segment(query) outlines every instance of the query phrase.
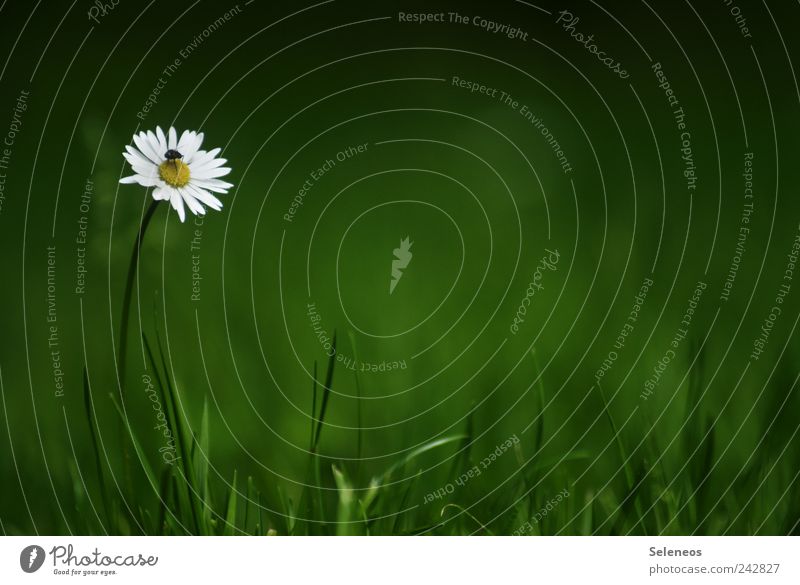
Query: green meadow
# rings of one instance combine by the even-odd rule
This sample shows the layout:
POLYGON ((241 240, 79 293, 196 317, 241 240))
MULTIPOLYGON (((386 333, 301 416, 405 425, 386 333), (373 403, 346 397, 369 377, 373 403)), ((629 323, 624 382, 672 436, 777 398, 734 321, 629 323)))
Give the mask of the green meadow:
MULTIPOLYGON (((783 535, 800 533, 799 359, 800 257, 798 42, 791 30, 800 8, 787 2, 741 3, 736 15, 726 3, 580 3, 566 7, 553 2, 364 2, 134 3, 123 0, 111 10, 4 3, 0 7, 0 387, 0 532, 9 535, 783 535), (223 209, 186 207, 183 223, 168 200, 154 202, 154 187, 119 182, 134 172, 122 154, 136 132, 201 130, 203 151, 219 147, 232 188, 218 196, 223 209)), ((193 158, 157 152, 159 179, 184 180, 193 158)))

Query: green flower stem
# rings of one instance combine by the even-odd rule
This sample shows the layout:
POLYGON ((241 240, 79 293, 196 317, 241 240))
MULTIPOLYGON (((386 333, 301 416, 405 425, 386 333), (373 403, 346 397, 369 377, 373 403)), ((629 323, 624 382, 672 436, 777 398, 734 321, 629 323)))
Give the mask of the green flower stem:
POLYGON ((118 363, 119 367, 120 395, 124 393, 127 371, 127 347, 129 323, 131 304, 141 248, 145 233, 160 201, 153 200, 145 212, 131 256, 123 302, 123 309, 120 330, 119 355, 118 363))
MULTIPOLYGON (((120 404, 124 410, 127 369, 127 347, 129 322, 131 305, 142 243, 147 229, 158 206, 159 201, 153 199, 144 215, 131 256, 124 296, 120 332, 119 352, 118 361, 120 404)), ((125 425, 120 425, 123 456, 123 476, 129 494, 133 494, 130 454, 128 438, 125 434, 125 425)))

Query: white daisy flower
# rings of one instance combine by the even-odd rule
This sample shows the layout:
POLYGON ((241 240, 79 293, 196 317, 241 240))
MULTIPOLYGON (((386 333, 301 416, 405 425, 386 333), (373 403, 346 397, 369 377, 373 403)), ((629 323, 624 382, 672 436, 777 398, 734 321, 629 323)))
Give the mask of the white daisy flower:
POLYGON ((137 174, 121 179, 120 183, 134 183, 153 188, 152 196, 156 200, 168 200, 179 216, 181 223, 185 220, 184 202, 194 215, 205 215, 204 205, 219 211, 223 205, 212 193, 226 193, 233 185, 218 178, 229 174, 232 169, 222 166, 228 161, 216 157, 222 149, 218 148, 208 151, 200 150, 204 135, 193 131, 184 131, 178 139, 176 130, 171 127, 166 135, 158 126, 155 133, 148 131, 132 136, 137 149, 129 145, 123 155, 137 174))

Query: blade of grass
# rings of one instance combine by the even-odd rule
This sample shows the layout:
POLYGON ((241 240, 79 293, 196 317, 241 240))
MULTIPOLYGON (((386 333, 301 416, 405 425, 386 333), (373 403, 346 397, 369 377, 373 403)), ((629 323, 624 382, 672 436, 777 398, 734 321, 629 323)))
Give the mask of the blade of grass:
MULTIPOLYGON (((687 394, 684 409, 684 424, 681 438, 683 453, 694 453, 702 437, 699 421, 700 413, 700 404, 704 365, 704 357, 705 353, 701 348, 698 352, 696 340, 692 339, 690 347, 690 357, 697 354, 694 364, 689 373, 689 381, 687 387, 687 394)), ((693 494, 700 480, 697 475, 699 470, 697 464, 700 459, 696 456, 689 462, 688 473, 684 474, 686 494, 693 494)), ((692 498, 688 503, 688 513, 691 524, 695 523, 698 516, 698 505, 700 501, 698 498, 692 498)))
MULTIPOLYGON (((419 470, 408 482, 400 501, 400 504, 397 509, 400 510, 405 510, 414 484, 416 483, 421 476, 423 470, 419 470)), ((394 514, 392 521, 392 526, 390 534, 393 535, 398 534, 398 524, 401 514, 394 514)))
POLYGON ((445 511, 449 508, 454 508, 460 511, 471 519, 482 529, 488 534, 494 536, 494 533, 484 524, 466 509, 457 504, 451 503, 445 505, 441 510, 440 515, 444 516, 445 511))
MULTIPOLYGON (((87 371, 84 366, 83 370, 84 404, 86 411, 92 445, 100 492, 104 510, 109 522, 113 522, 115 518, 115 514, 112 515, 110 507, 100 455, 100 450, 98 444, 96 422, 87 371)), ((118 527, 115 522, 109 527, 112 534, 118 534, 118 527)))
POLYGON ((586 504, 582 514, 580 534, 586 536, 591 535, 593 531, 593 523, 594 501, 593 494, 590 489, 586 494, 586 504))
MULTIPOLYGON (((360 472, 363 449, 362 448, 362 407, 360 378, 357 367, 354 371, 356 393, 357 421, 357 459, 355 475, 357 481, 360 476, 360 472)), ((354 359, 356 364, 360 363, 357 348, 355 336, 352 330, 348 332, 350 340, 354 359)))
POLYGON ((332 345, 332 351, 329 359, 325 382, 317 425, 313 448, 313 451, 316 452, 318 448, 322 429, 329 399, 331 392, 336 357, 337 335, 334 330, 332 345))
POLYGON ((359 534, 354 521, 358 519, 354 508, 356 502, 351 484, 343 472, 335 465, 331 466, 333 476, 337 489, 338 502, 337 525, 337 534, 341 536, 351 536, 359 534))
POLYGON ((472 447, 472 439, 474 435, 474 411, 473 409, 467 417, 466 428, 464 434, 456 450, 457 456, 453 458, 452 466, 449 472, 449 476, 454 477, 458 477, 461 473, 463 469, 471 467, 470 462, 472 447))
POLYGON ((223 533, 226 536, 231 536, 235 534, 236 524, 237 492, 237 471, 234 470, 232 485, 230 490, 228 493, 228 499, 226 507, 225 523, 223 533))
POLYGON ((296 517, 291 499, 286 495, 285 491, 281 485, 277 485, 278 494, 284 513, 284 520, 287 535, 294 535, 296 524, 296 517))
POLYGON ((464 439, 468 435, 462 434, 458 434, 445 437, 428 442, 413 450, 407 455, 388 468, 382 475, 374 477, 370 483, 370 488, 366 493, 363 504, 367 510, 378 493, 379 488, 390 479, 393 473, 407 465, 411 461, 417 457, 433 449, 464 439))
POLYGON ((313 459, 312 464, 316 489, 314 490, 315 494, 317 510, 317 519, 321 522, 317 524, 310 524, 310 529, 318 529, 324 532, 328 529, 326 522, 327 517, 325 508, 321 467, 321 461, 316 453, 312 455, 313 459))
MULTIPOLYGON (((312 393, 312 400, 310 422, 310 432, 308 468, 306 474, 306 478, 301 489, 299 499, 299 510, 309 518, 313 518, 315 515, 314 511, 315 499, 310 493, 309 487, 314 470, 315 449, 314 445, 317 420, 317 407, 318 363, 315 359, 313 366, 312 393)), ((294 529, 296 525, 294 522, 294 516, 286 517, 289 519, 285 521, 287 534, 294 534, 294 529)), ((288 500, 279 484, 278 489, 279 498, 284 506, 284 510, 288 509, 286 505, 288 500)))
POLYGON ((326 530, 325 518, 326 518, 324 498, 322 487, 322 476, 321 463, 318 454, 319 443, 332 387, 333 377, 336 359, 337 335, 334 330, 332 342, 332 350, 329 359, 325 382, 323 390, 315 435, 311 453, 312 465, 316 486, 315 494, 318 516, 322 523, 316 527, 326 530))
MULTIPOLYGON (((188 461, 190 457, 186 450, 177 418, 176 406, 172 396, 172 386, 162 351, 161 354, 162 364, 165 368, 163 379, 160 373, 158 365, 155 360, 153 351, 147 335, 143 333, 142 337, 146 352, 154 375, 160 398, 166 417, 166 424, 175 446, 176 453, 181 454, 176 458, 181 461, 183 481, 176 490, 182 511, 191 514, 190 520, 197 534, 201 533, 200 524, 192 495, 189 488, 189 484, 185 479, 188 475, 188 461)), ((187 521, 182 523, 186 525, 187 521)))
POLYGON ((254 482, 252 476, 248 476, 247 481, 247 489, 245 505, 244 516, 243 531, 248 535, 248 525, 250 508, 250 504, 252 500, 254 491, 255 491, 254 482))
POLYGON ((208 401, 207 396, 204 400, 200 426, 197 439, 197 443, 199 448, 195 465, 200 492, 201 497, 205 500, 208 494, 208 479, 210 448, 209 418, 208 401))
POLYGON ((170 485, 171 470, 165 467, 162 471, 160 484, 161 488, 159 494, 159 512, 157 521, 156 534, 162 535, 166 534, 167 524, 167 514, 170 496, 169 490, 171 483, 170 485))
POLYGON ((616 445, 617 445, 629 493, 629 497, 633 499, 636 511, 639 517, 638 521, 641 525, 646 536, 647 532, 641 510, 641 506, 638 500, 638 490, 634 494, 634 482, 635 474, 624 446, 617 426, 610 411, 609 406, 604 393, 600 384, 598 382, 597 386, 603 405, 604 411, 611 427, 616 445))
POLYGON ((318 363, 315 359, 313 367, 312 397, 311 423, 309 451, 313 451, 314 447, 315 429, 317 417, 316 416, 316 411, 318 376, 317 369, 318 371, 318 363))
POLYGON ((257 490, 258 515, 258 523, 256 529, 256 535, 263 535, 265 532, 264 528, 263 515, 263 509, 261 492, 257 490))
POLYGON ((544 427, 545 389, 544 391, 543 379, 535 349, 531 348, 531 353, 534 365, 536 378, 538 378, 537 389, 537 395, 539 403, 539 409, 534 437, 535 437, 534 446, 534 456, 537 456, 543 443, 544 427))
MULTIPOLYGON (((174 439, 181 454, 182 474, 186 487, 186 494, 189 501, 191 514, 197 534, 208 534, 208 527, 201 523, 202 513, 200 507, 205 504, 199 501, 198 492, 198 486, 196 485, 192 459, 189 449, 189 442, 190 430, 186 428, 185 417, 181 416, 182 411, 179 411, 177 393, 169 373, 170 372, 161 341, 160 328, 156 325, 156 338, 166 386, 167 401, 169 402, 173 416, 174 430, 174 439)), ((156 318, 156 323, 160 322, 156 318)))
POLYGON ((204 527, 204 534, 211 534, 209 527, 212 514, 212 507, 210 499, 209 486, 210 431, 209 430, 209 422, 208 401, 207 396, 204 401, 199 433, 193 439, 193 446, 192 444, 194 466, 201 504, 202 524, 204 527))
MULTIPOLYGON (((139 459, 147 479, 155 493, 159 493, 159 489, 160 483, 148 461, 142 448, 133 430, 127 424, 129 431, 129 437, 134 447, 134 449, 139 459)), ((120 417, 125 421, 125 415, 116 397, 113 393, 108 393, 120 417)))

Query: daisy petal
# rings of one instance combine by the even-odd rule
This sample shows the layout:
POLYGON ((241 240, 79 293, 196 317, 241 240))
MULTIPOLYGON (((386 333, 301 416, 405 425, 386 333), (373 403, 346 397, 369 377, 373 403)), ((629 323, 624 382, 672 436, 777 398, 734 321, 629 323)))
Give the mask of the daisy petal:
MULTIPOLYGON (((163 155, 166 151, 166 141, 164 138, 163 144, 159 137, 151 131, 147 131, 147 135, 153 149, 161 158, 163 161, 164 157, 163 155)), ((163 138, 163 132, 158 126, 156 130, 160 133, 163 138)))
POLYGON ((164 159, 163 154, 158 143, 158 141, 153 132, 142 132, 142 138, 144 143, 149 146, 150 151, 155 158, 156 164, 160 164, 164 159))
POLYGON ((127 152, 123 153, 124 158, 131 164, 136 164, 142 167, 150 167, 157 168, 151 160, 134 148, 127 144, 126 148, 127 152))
POLYGON ((158 180, 153 177, 148 177, 137 174, 132 176, 131 176, 120 179, 120 183, 127 184, 136 183, 143 186, 148 187, 152 187, 158 185, 158 180))
POLYGON ((175 210, 178 214, 179 218, 182 223, 185 221, 185 212, 183 200, 177 189, 173 189, 170 194, 170 201, 171 205, 175 210))
POLYGON ((143 131, 142 133, 133 136, 133 140, 140 152, 154 164, 159 165, 162 161, 162 159, 151 146, 147 137, 143 131))
POLYGON ((205 215, 205 210, 201 204, 194 197, 187 189, 184 188, 179 190, 182 197, 186 204, 193 213, 200 216, 205 215))
POLYGON ((212 160, 222 151, 219 147, 207 152, 205 151, 199 151, 192 157, 191 164, 192 166, 196 165, 200 167, 212 160))
POLYGON ((189 141, 186 147, 185 146, 185 151, 181 151, 184 156, 184 160, 187 164, 193 160, 193 158, 200 148, 201 147, 204 136, 202 132, 194 136, 193 140, 189 141))
POLYGON ((157 174, 159 168, 149 162, 145 163, 144 164, 128 155, 124 157, 128 161, 131 166, 137 169, 137 173, 142 174, 150 175, 151 174, 157 174))
POLYGON ((135 174, 149 180, 157 180, 160 178, 158 173, 153 171, 149 168, 142 168, 138 165, 132 165, 132 168, 135 174))
POLYGON ((201 171, 214 168, 219 167, 223 165, 227 162, 227 159, 221 158, 216 158, 204 163, 200 164, 195 160, 190 168, 192 170, 201 171))
POLYGON ((168 133, 168 149, 177 149, 177 133, 174 127, 170 127, 168 133))
POLYGON ((186 187, 195 198, 208 207, 217 211, 222 210, 222 202, 207 191, 190 184, 186 187))
POLYGON ((169 149, 168 142, 164 132, 158 125, 156 129, 157 137, 159 141, 159 145, 163 147, 164 152, 169 149))
POLYGON ((199 179, 207 179, 221 177, 226 175, 231 172, 231 168, 223 167, 218 168, 207 168, 200 170, 191 169, 191 173, 193 178, 195 177, 199 179))
POLYGON ((153 200, 166 201, 170 199, 170 190, 171 189, 159 186, 153 190, 152 194, 153 200))
POLYGON ((136 158, 128 153, 123 153, 123 157, 127 160, 136 173, 146 176, 156 176, 158 173, 158 168, 150 162, 142 162, 142 160, 136 158))
POLYGON ((228 189, 232 188, 234 185, 218 179, 197 179, 193 177, 190 183, 197 187, 203 188, 209 191, 220 193, 227 193, 228 189))
POLYGON ((186 150, 190 142, 193 142, 195 133, 187 130, 182 133, 180 138, 178 141, 176 149, 182 153, 186 150))

